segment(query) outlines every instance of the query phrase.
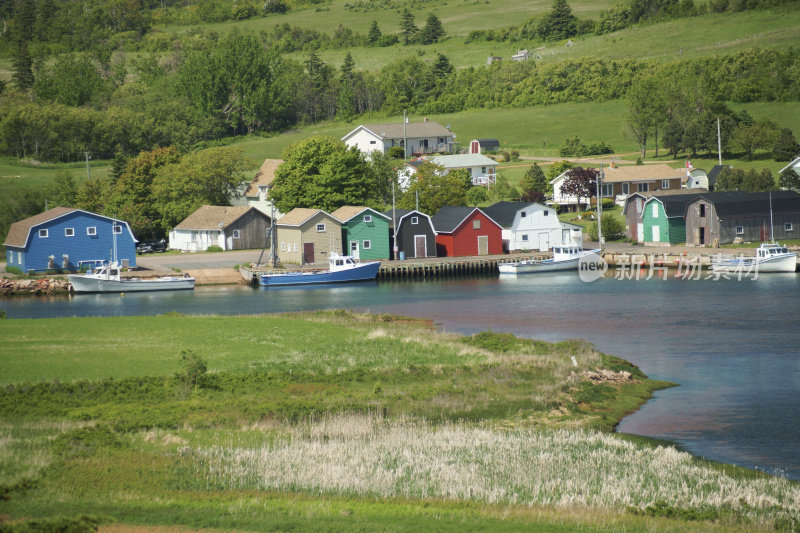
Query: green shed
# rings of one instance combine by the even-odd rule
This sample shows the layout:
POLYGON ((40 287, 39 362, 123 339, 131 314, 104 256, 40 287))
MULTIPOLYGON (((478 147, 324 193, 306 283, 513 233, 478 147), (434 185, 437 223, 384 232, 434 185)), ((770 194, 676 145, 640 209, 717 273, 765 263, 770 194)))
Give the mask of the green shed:
POLYGON ((388 259, 390 255, 389 232, 390 218, 383 214, 370 208, 361 206, 344 206, 331 213, 334 217, 342 222, 342 239, 344 247, 344 253, 365 260, 388 259))
POLYGON ((660 196, 654 195, 645 202, 642 216, 643 232, 643 241, 645 245, 657 245, 666 246, 686 243, 686 225, 685 212, 687 203, 698 197, 699 193, 679 194, 660 196))

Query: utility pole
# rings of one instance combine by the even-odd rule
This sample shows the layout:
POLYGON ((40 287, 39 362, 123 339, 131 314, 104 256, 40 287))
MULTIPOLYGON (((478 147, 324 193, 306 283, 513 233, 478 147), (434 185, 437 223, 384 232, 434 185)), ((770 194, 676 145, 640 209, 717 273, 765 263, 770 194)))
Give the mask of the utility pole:
POLYGON ((396 227, 396 218, 395 195, 395 183, 393 180, 392 187, 392 212, 393 234, 393 246, 394 260, 398 260, 398 245, 396 240, 397 236, 396 227))
POLYGON ((602 190, 602 181, 604 177, 604 172, 602 163, 601 162, 600 171, 596 181, 597 193, 597 217, 598 239, 601 249, 603 244, 603 240, 601 224, 602 212, 602 198, 601 194, 602 190))
POLYGON ((722 158, 721 143, 720 124, 720 120, 718 116, 717 123, 718 145, 718 160, 720 167, 722 164, 722 158))
POLYGON ((88 151, 85 151, 84 154, 85 154, 86 162, 87 175, 87 179, 89 179, 91 178, 90 173, 90 169, 89 162, 90 156, 88 151))
POLYGON ((404 109, 403 114, 403 127, 404 149, 404 159, 408 159, 407 142, 407 138, 406 127, 407 121, 406 112, 404 109))

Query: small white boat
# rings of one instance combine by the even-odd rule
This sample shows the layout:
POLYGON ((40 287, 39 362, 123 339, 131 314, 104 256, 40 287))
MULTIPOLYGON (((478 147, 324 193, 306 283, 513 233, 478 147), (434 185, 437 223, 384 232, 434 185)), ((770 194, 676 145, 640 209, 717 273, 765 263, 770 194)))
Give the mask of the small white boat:
POLYGON ((602 249, 584 250, 582 246, 578 244, 557 244, 553 246, 553 257, 541 260, 527 260, 515 262, 502 263, 497 266, 501 274, 516 274, 558 271, 578 269, 580 259, 593 254, 600 254, 602 249))
POLYGON ((278 286, 336 283, 375 280, 381 262, 358 263, 352 256, 342 256, 333 252, 329 258, 329 269, 318 271, 298 271, 294 272, 262 274, 259 277, 259 285, 264 286, 278 286))
POLYGON ((121 278, 121 266, 116 262, 105 264, 101 262, 100 266, 95 267, 85 274, 76 274, 67 276, 75 293, 95 293, 108 292, 115 293, 149 291, 194 289, 195 279, 187 275, 179 276, 167 276, 155 278, 121 278))
POLYGON ((787 247, 774 243, 762 243, 756 251, 756 256, 721 257, 710 265, 709 270, 719 272, 736 272, 747 273, 770 272, 795 272, 797 267, 797 253, 789 251, 787 247))

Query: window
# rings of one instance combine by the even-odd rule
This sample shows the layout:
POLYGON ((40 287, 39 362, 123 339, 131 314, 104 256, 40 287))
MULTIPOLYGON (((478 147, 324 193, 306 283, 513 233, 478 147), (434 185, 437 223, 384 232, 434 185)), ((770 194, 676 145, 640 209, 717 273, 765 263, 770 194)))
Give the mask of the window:
POLYGON ((641 198, 636 198, 635 202, 636 212, 638 214, 642 214, 643 210, 644 200, 641 198))
POLYGON ((481 170, 482 174, 486 174, 486 167, 484 166, 485 167, 481 167, 481 170))
POLYGON ((649 190, 649 183, 638 183, 637 186, 637 191, 640 192, 648 192, 649 190))
POLYGON ((480 219, 476 219, 474 220, 473 221, 473 229, 480 229, 481 227, 481 221, 480 219))
POLYGON ((96 236, 97 232, 97 231, 96 227, 87 227, 87 236, 96 236))
POLYGON ((608 183, 610 184, 602 184, 602 188, 601 195, 604 197, 609 197, 613 196, 613 184, 608 183))
POLYGON ((116 225, 116 223, 113 227, 113 233, 116 234, 121 234, 122 232, 122 226, 120 225, 116 225))
POLYGON ((375 145, 376 143, 376 141, 374 140, 370 140, 370 145, 375 145))
POLYGON ((49 229, 40 229, 38 233, 40 238, 48 238, 49 235, 48 230, 49 229))
POLYGON ((75 235, 75 229, 73 228, 65 228, 65 237, 74 237, 75 235))
POLYGON ((662 183, 661 188, 664 189, 669 189, 670 187, 670 181, 668 180, 662 180, 662 183))
POLYGON ((18 251, 17 256, 17 263, 21 265, 22 263, 22 259, 21 252, 18 251))
POLYGON ((658 203, 654 202, 652 204, 652 215, 653 217, 657 217, 659 216, 658 203))
POLYGON ((524 211, 522 211, 520 217, 521 215, 521 219, 522 218, 526 217, 526 212, 524 211))
POLYGON ((528 240, 528 234, 522 234, 521 239, 523 242, 527 242, 528 240))
POLYGON ((416 225, 418 224, 418 217, 411 217, 411 224, 416 225))
POLYGON ((240 237, 240 230, 238 229, 234 229, 232 233, 233 238, 235 239, 239 239, 240 237))
POLYGON ((363 221, 365 222, 363 223, 372 223, 372 216, 370 215, 364 215, 363 221))
POLYGON ((790 232, 793 231, 793 227, 792 223, 785 223, 784 225, 784 229, 786 232, 790 232))
POLYGON ((629 193, 629 183, 625 182, 626 183, 622 183, 621 188, 623 196, 624 195, 628 195, 629 193))
POLYGON ((362 241, 362 249, 367 250, 367 249, 371 249, 371 241, 369 240, 366 240, 362 241))
POLYGON ((743 235, 744 233, 744 227, 742 226, 736 226, 736 234, 739 235, 743 235))
POLYGON ((548 210, 544 210, 543 212, 543 216, 547 216, 549 215, 549 211, 548 210))
POLYGON ((282 251, 286 251, 286 243, 283 241, 281 241, 280 244, 280 250, 282 251))
POLYGON ((322 224, 317 224, 316 227, 316 231, 319 232, 325 232, 326 230, 326 226, 323 222, 322 224))
POLYGON ((299 248, 299 246, 297 242, 295 242, 293 246, 293 250, 294 252, 298 252, 299 248))
POLYGON ((706 208, 705 204, 701 204, 703 203, 699 204, 699 215, 700 217, 704 217, 706 216, 705 209, 706 208))

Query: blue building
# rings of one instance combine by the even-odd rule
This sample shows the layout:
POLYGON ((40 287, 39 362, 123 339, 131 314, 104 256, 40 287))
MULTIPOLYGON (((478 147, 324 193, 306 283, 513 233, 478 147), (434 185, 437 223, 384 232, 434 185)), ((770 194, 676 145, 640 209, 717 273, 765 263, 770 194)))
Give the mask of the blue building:
POLYGON ((4 244, 7 258, 7 267, 15 267, 24 272, 43 272, 49 270, 78 270, 88 262, 103 260, 108 261, 114 258, 114 249, 116 245, 116 258, 122 266, 136 267, 136 241, 127 223, 104 216, 74 208, 57 207, 12 224, 4 244))

